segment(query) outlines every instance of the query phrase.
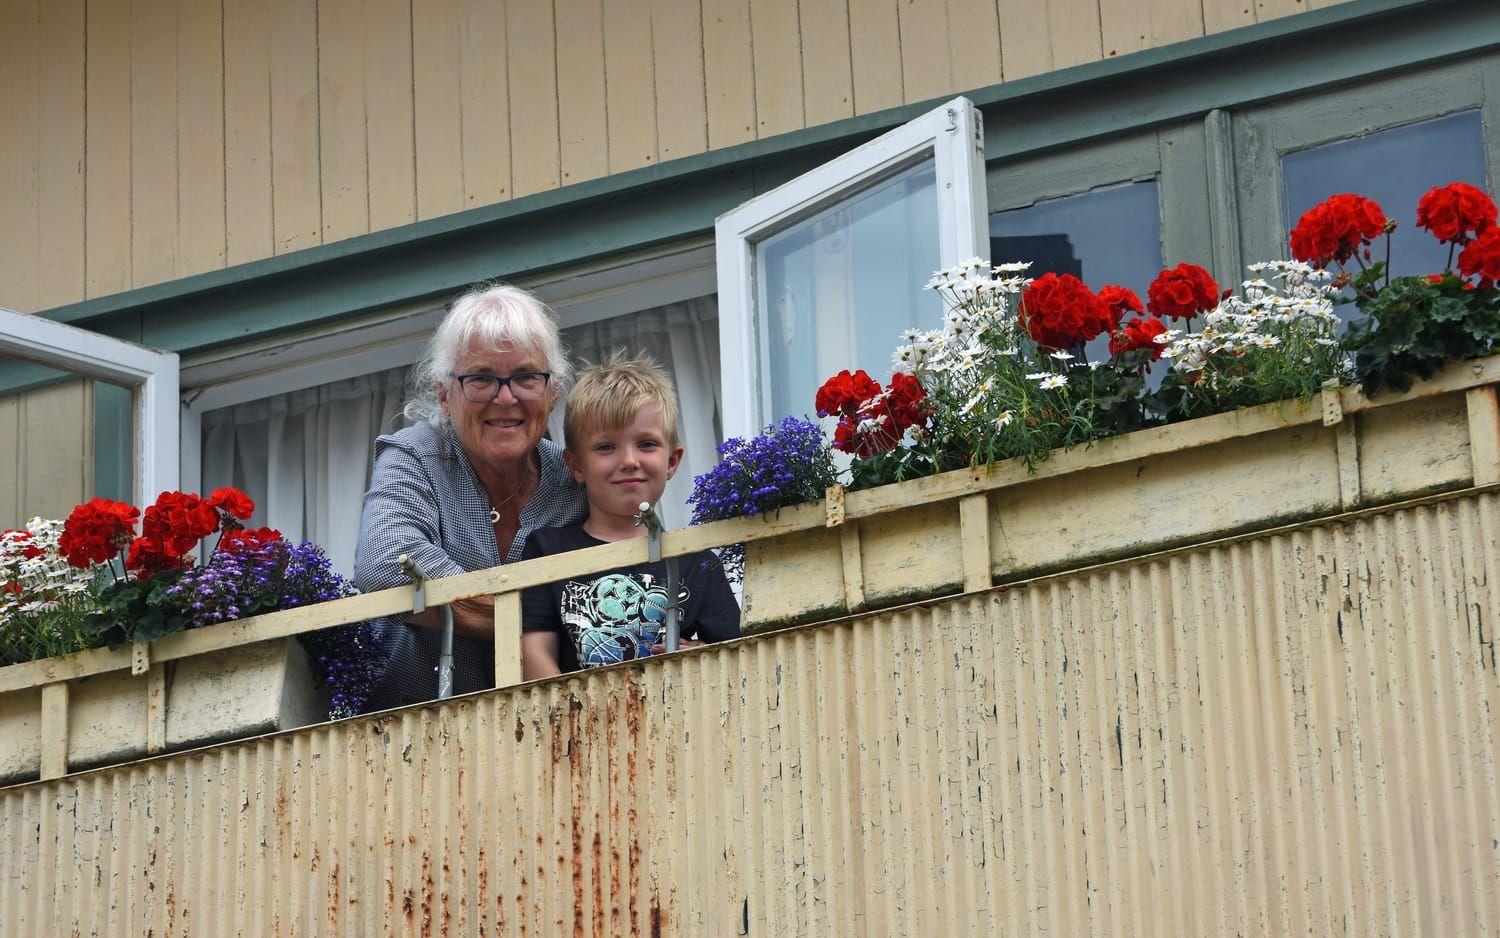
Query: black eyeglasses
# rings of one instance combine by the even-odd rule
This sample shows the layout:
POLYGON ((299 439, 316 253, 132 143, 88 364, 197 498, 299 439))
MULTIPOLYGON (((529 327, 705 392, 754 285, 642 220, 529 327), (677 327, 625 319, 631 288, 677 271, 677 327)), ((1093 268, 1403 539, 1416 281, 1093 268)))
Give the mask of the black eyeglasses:
POLYGON ((472 403, 489 403, 499 395, 501 389, 508 386, 516 400, 534 400, 541 397, 550 380, 550 372, 520 372, 507 376, 488 374, 473 374, 453 375, 454 380, 458 382, 465 398, 472 403))

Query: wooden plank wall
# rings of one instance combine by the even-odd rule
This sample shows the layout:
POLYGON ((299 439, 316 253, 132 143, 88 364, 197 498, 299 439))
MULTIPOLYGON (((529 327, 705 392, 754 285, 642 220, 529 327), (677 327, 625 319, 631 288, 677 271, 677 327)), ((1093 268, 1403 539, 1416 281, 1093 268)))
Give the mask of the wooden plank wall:
POLYGON ((1273 18, 1336 0, 91 0, 0 0, 0 220, 0 307, 34 311, 291 251, 779 133, 1273 18))
POLYGON ((0 489, 0 530, 19 527, 34 515, 57 519, 65 518, 72 506, 88 497, 93 475, 93 443, 90 422, 78 419, 78 415, 92 413, 92 384, 84 381, 75 381, 26 394, 0 397, 0 489))

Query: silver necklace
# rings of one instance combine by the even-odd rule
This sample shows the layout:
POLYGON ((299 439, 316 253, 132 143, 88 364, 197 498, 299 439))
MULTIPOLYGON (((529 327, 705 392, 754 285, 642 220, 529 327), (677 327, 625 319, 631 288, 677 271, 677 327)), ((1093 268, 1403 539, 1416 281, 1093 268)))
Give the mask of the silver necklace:
POLYGON ((500 523, 500 509, 508 504, 515 499, 516 495, 522 491, 523 485, 518 485, 509 496, 497 503, 491 501, 491 509, 489 513, 489 520, 492 525, 500 523))

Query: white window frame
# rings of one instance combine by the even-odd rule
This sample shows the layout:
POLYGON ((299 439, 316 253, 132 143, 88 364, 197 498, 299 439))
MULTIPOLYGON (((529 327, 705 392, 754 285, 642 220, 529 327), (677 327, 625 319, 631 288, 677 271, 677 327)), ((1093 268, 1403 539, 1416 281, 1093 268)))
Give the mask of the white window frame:
POLYGON ((159 493, 179 487, 179 357, 175 353, 149 348, 36 316, 0 309, 0 352, 85 377, 132 388, 134 403, 133 487, 136 505, 149 504, 159 493))
POLYGON ((946 268, 973 257, 989 259, 982 114, 972 102, 960 96, 867 143, 718 217, 716 231, 724 430, 726 437, 753 434, 764 424, 769 391, 769 365, 762 351, 763 332, 757 320, 754 254, 756 243, 864 190, 931 155, 935 162, 939 231, 939 263, 946 268))

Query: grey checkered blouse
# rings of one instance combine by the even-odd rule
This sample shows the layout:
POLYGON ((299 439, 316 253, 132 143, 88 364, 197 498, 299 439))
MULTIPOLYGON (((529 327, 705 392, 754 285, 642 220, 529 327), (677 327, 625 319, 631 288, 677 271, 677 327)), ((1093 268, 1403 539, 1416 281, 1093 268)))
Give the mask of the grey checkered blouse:
MULTIPOLYGON (((360 591, 370 592, 411 583, 395 562, 402 553, 411 557, 431 579, 500 565, 498 546, 489 519, 490 503, 451 427, 421 423, 375 440, 372 483, 365 496, 353 578, 360 591)), ((441 632, 406 624, 404 615, 373 621, 387 666, 365 706, 368 712, 433 699, 437 695, 436 668, 441 632)), ((579 524, 588 516, 584 489, 572 479, 563 462, 560 447, 545 438, 538 443, 541 471, 538 487, 520 514, 520 528, 503 563, 518 561, 530 533, 538 528, 579 524)), ((457 635, 454 641, 454 694, 494 687, 493 644, 457 635)))

